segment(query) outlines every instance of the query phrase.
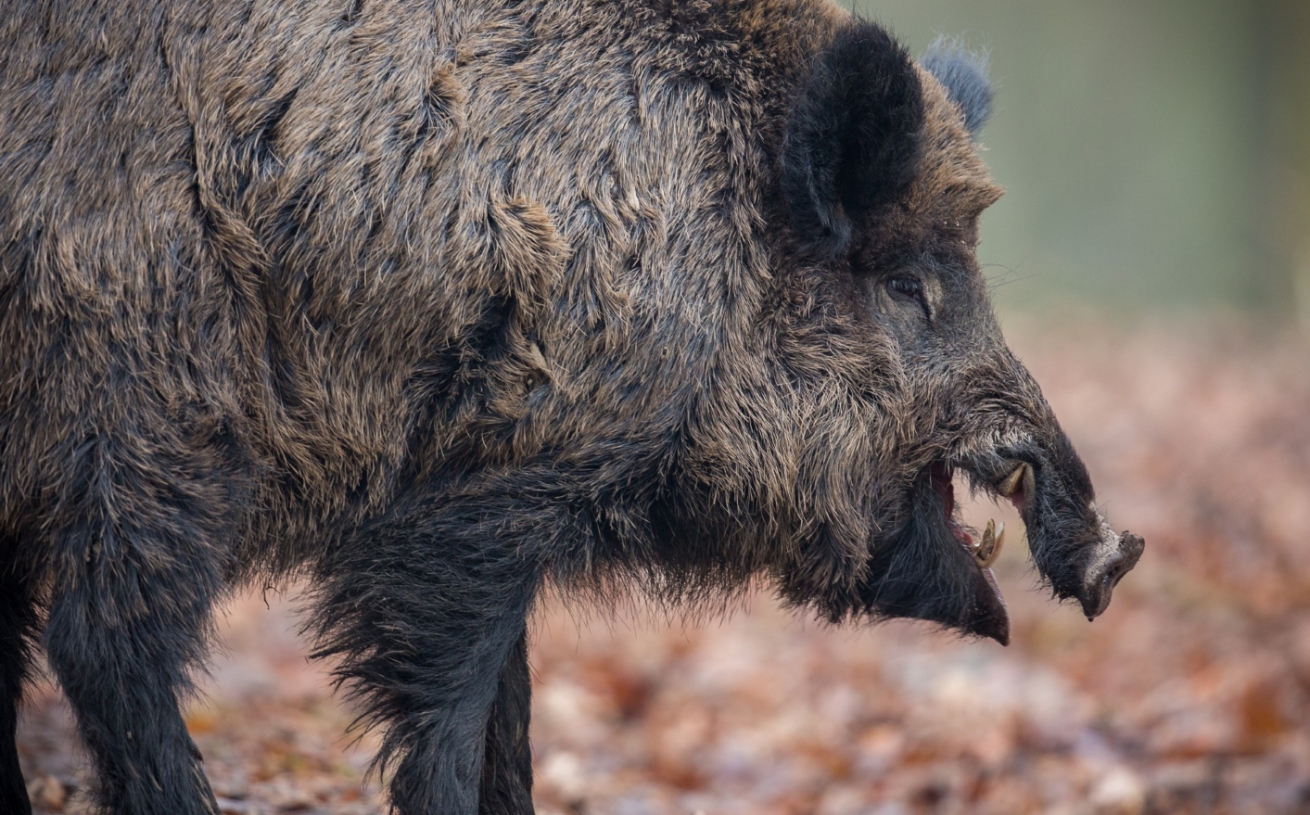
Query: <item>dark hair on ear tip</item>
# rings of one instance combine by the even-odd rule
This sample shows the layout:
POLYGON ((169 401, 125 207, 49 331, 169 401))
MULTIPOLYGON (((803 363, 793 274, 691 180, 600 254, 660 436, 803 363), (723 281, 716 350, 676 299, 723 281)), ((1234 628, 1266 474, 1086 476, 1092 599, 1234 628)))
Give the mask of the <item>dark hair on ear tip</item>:
POLYGON ((847 249, 851 234, 851 217, 895 199, 905 191, 917 170, 924 112, 921 84, 909 54, 884 28, 864 21, 857 21, 840 31, 828 48, 819 55, 790 112, 782 152, 781 185, 794 226, 804 242, 825 254, 836 255, 847 249))
POLYGON ((990 116, 994 97, 994 89, 987 75, 988 59, 986 53, 970 51, 958 40, 939 37, 929 47, 922 60, 923 66, 943 85, 952 101, 962 110, 967 131, 976 138, 990 116))

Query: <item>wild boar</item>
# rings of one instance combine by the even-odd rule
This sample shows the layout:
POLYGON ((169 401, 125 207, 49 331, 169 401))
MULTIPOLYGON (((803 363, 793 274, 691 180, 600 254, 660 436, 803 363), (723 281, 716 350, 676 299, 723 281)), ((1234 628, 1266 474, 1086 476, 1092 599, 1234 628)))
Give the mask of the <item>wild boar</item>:
POLYGON ((944 50, 917 64, 887 32, 824 0, 7 0, 0 33, 0 811, 29 812, 14 743, 15 709, 38 642, 68 698, 99 776, 98 805, 118 815, 211 815, 218 810, 178 709, 206 652, 215 604, 247 582, 304 576, 314 587, 311 629, 385 739, 380 756, 396 813, 531 813, 526 618, 543 583, 600 596, 633 584, 673 604, 718 597, 764 575, 786 601, 834 621, 908 616, 1007 641, 1008 616, 985 563, 998 542, 957 522, 952 474, 1020 506, 1035 563, 1055 593, 1096 616, 1143 549, 1140 537, 1113 532, 1095 508, 1090 478, 1031 377, 1003 343, 975 257, 979 214, 999 196, 971 138, 986 117, 991 92, 974 62, 944 50))

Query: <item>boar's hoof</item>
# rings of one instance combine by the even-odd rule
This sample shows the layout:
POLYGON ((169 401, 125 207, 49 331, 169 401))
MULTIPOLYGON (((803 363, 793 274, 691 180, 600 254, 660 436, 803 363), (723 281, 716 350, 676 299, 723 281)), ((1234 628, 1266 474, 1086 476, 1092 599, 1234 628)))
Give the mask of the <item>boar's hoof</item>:
POLYGON ((1089 567, 1086 573, 1083 590, 1078 598, 1088 619, 1091 620, 1103 613, 1110 603, 1114 588, 1124 575, 1136 565, 1144 550, 1144 538, 1126 531, 1118 535, 1108 528, 1103 529, 1105 554, 1097 558, 1089 567))

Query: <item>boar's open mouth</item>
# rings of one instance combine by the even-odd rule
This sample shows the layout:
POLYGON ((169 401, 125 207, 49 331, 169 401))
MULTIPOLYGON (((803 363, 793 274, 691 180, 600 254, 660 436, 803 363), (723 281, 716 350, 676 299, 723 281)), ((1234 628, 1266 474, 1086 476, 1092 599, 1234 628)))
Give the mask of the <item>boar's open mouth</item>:
POLYGON ((991 575, 990 568, 1001 553, 1005 539, 1005 526, 990 520, 981 535, 975 540, 973 532, 960 524, 957 517, 953 483, 954 469, 951 465, 944 462, 936 462, 929 468, 929 477, 933 488, 941 500, 947 525, 953 536, 978 562, 987 575, 991 575))
POLYGON ((1009 500, 1019 512, 1027 529, 1030 553, 1036 566, 1059 598, 1077 598, 1089 620, 1103 613, 1119 580, 1136 565, 1145 547, 1141 538, 1128 532, 1116 533, 1095 506, 1089 478, 1072 452, 1050 444, 1064 466, 1052 465, 1053 454, 1030 451, 1020 457, 1003 452, 966 462, 935 461, 923 471, 911 490, 911 519, 893 541, 899 547, 913 547, 919 562, 915 570, 922 585, 931 585, 939 600, 908 615, 937 621, 961 630, 1007 642, 1009 633, 1008 612, 991 569, 1004 544, 1004 527, 990 520, 981 533, 967 528, 959 522, 953 480, 957 469, 967 474, 972 484, 998 500, 1009 500))
POLYGON ((884 617, 903 617, 933 621, 969 634, 988 637, 1007 645, 1011 626, 1005 603, 990 567, 1000 549, 1003 537, 994 526, 976 536, 959 522, 953 484, 954 467, 944 461, 931 464, 911 483, 904 523, 886 537, 876 541, 871 553, 869 582, 862 591, 864 603, 871 613, 884 617))
POLYGON ((1002 594, 991 567, 999 557, 1005 543, 1005 527, 990 520, 981 534, 966 527, 960 522, 954 487, 955 467, 944 461, 938 461, 929 466, 928 481, 940 502, 941 516, 951 536, 974 561, 985 583, 985 590, 991 594, 972 604, 976 610, 983 612, 980 619, 972 621, 975 627, 967 629, 996 639, 1003 644, 1008 644, 1009 634, 1008 611, 1002 594), (981 624, 985 630, 977 630, 976 626, 981 624))
POLYGON ((1090 620, 1105 611, 1117 582, 1139 561, 1145 545, 1139 536, 1114 531, 1096 507, 1089 477, 1063 437, 1042 446, 1028 445, 1023 449, 1004 449, 975 455, 966 460, 941 458, 920 470, 907 489, 901 524, 875 537, 870 553, 868 579, 859 589, 862 606, 874 616, 914 618, 936 622, 963 632, 1008 643, 1010 626, 1007 608, 991 569, 1004 543, 1004 528, 992 521, 980 532, 966 528, 959 520, 953 477, 958 472, 966 474, 973 488, 1014 504, 1024 522, 1032 561, 1058 597, 1076 599, 1090 620))

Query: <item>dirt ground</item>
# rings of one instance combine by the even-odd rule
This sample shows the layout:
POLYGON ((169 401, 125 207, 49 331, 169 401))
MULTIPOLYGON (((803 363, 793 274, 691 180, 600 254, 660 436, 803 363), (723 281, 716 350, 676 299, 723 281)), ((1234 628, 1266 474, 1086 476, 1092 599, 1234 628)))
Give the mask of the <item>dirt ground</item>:
MULTIPOLYGON (((1087 462, 1112 521, 1146 536, 1147 552, 1104 616, 1092 624, 1039 591, 1017 534, 997 568, 1013 616, 1014 644, 963 641, 914 623, 836 630, 776 608, 764 586, 726 619, 689 621, 633 606, 615 619, 549 601, 535 615, 533 736, 538 810, 546 815, 704 813, 779 815, 966 813, 1077 815, 1310 813, 1310 339, 1222 319, 1112 331, 1091 319, 1049 325, 1007 324, 1014 348, 1029 364, 1087 462)), ((384 813, 380 784, 366 773, 376 740, 344 735, 353 716, 333 695, 323 666, 309 663, 295 635, 295 594, 246 595, 228 609, 222 628, 225 647, 188 718, 225 813, 384 813)), ((66 706, 49 682, 34 689, 18 732, 21 755, 39 813, 84 812, 86 775, 66 706)), ((990 515, 1022 529, 1012 511, 986 502, 966 505, 966 519, 980 527, 990 515)))

